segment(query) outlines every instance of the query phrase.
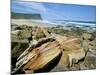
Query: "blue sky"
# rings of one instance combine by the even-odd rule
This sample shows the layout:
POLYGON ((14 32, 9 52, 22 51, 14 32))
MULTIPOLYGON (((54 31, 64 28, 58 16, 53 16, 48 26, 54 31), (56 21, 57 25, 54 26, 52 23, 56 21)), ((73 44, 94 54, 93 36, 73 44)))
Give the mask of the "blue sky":
POLYGON ((33 14, 37 13, 41 14, 42 18, 45 20, 51 21, 56 20, 70 20, 85 21, 95 21, 96 17, 96 7, 94 6, 82 5, 68 4, 60 4, 54 3, 56 4, 52 3, 46 3, 32 2, 27 2, 23 1, 25 2, 19 1, 12 1, 12 7, 11 7, 13 12, 20 13, 33 13, 33 14))

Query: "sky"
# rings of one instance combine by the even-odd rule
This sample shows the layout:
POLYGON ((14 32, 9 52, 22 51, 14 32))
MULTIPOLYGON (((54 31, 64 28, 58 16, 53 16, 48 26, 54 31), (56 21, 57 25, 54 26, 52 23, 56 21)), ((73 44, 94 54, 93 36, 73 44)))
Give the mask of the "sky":
POLYGON ((44 21, 45 20, 49 21, 60 20, 68 20, 83 21, 91 21, 95 22, 96 20, 96 8, 95 6, 85 5, 68 4, 52 3, 35 2, 19 1, 12 1, 11 11, 13 12, 20 13, 26 13, 37 14, 37 13, 41 15, 44 21))

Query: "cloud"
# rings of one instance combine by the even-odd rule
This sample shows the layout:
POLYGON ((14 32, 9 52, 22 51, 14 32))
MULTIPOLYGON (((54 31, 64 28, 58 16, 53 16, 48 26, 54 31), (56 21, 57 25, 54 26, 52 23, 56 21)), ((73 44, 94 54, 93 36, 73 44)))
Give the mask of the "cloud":
POLYGON ((41 3, 33 2, 28 2, 16 1, 12 1, 12 4, 16 4, 20 6, 25 10, 27 10, 31 9, 32 10, 37 10, 41 12, 46 12, 47 10, 45 6, 41 3), (24 9, 25 7, 26 9, 24 9), (28 9, 27 9, 27 8, 28 8, 28 9))
POLYGON ((59 14, 55 11, 57 10, 47 9, 47 11, 42 14, 45 18, 46 19, 50 20, 63 19, 65 16, 62 15, 62 11, 61 13, 60 11, 61 14, 59 14))
MULTIPOLYGON (((45 6, 45 4, 38 2, 32 2, 18 1, 12 1, 12 3, 13 7, 12 5, 13 10, 16 10, 18 12, 27 12, 31 13, 37 11, 35 12, 40 13, 43 19, 48 19, 48 20, 52 19, 56 19, 59 18, 57 19, 61 18, 65 17, 56 13, 58 11, 54 10, 53 10, 45 6)), ((54 7, 55 9, 58 8, 57 5, 54 7)))

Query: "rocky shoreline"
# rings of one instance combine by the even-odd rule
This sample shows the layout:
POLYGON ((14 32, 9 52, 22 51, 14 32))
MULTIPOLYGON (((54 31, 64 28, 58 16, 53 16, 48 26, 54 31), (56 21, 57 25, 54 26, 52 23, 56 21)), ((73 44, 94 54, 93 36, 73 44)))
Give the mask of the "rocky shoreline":
MULTIPOLYGON (((72 66, 68 67, 67 65, 69 64, 62 62, 66 59, 67 59, 66 56, 67 55, 65 51, 62 52, 62 55, 59 56, 60 53, 59 52, 58 56, 54 57, 57 59, 52 58, 55 60, 48 62, 48 63, 46 67, 44 65, 44 68, 41 70, 36 71, 36 73, 41 72, 46 72, 46 71, 45 68, 48 69, 46 68, 50 68, 50 69, 47 72, 51 71, 50 72, 66 71, 69 71, 84 70, 96 69, 96 42, 95 44, 96 40, 96 36, 94 36, 94 33, 86 32, 82 32, 80 39, 82 41, 78 44, 81 45, 81 48, 82 46, 85 52, 85 57, 77 62, 78 63, 73 63, 72 66), (53 68, 52 69, 50 67, 51 64, 53 65, 53 64, 55 65, 51 67, 53 68), (54 62, 57 60, 59 59, 59 61, 58 62, 54 62), (63 59, 64 57, 65 59, 63 59)), ((49 28, 45 28, 45 31, 44 32, 40 29, 42 28, 37 26, 35 27, 24 25, 12 25, 11 32, 11 63, 12 71, 13 71, 15 67, 16 69, 16 63, 19 56, 32 44, 32 42, 36 41, 36 42, 43 38, 46 38, 46 35, 44 33, 46 31, 49 29, 49 33, 51 34, 54 30, 49 28)), ((70 35, 72 36, 68 35, 70 36, 67 38, 76 37, 76 35, 74 36, 70 35)), ((72 34, 77 34, 76 32, 72 34)), ((69 43, 69 47, 71 46, 69 43)), ((73 60, 73 62, 75 61, 77 60, 73 60)), ((20 73, 19 71, 18 74, 20 73)), ((79 38, 79 35, 78 36, 79 38)))

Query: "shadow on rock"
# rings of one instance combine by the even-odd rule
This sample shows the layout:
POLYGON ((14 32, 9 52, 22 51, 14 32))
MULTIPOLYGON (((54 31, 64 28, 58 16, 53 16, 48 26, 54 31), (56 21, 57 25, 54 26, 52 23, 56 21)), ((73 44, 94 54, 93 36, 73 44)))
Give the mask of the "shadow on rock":
POLYGON ((52 70, 59 62, 62 55, 62 53, 60 53, 57 57, 50 62, 41 69, 35 71, 35 73, 48 72, 52 70))

